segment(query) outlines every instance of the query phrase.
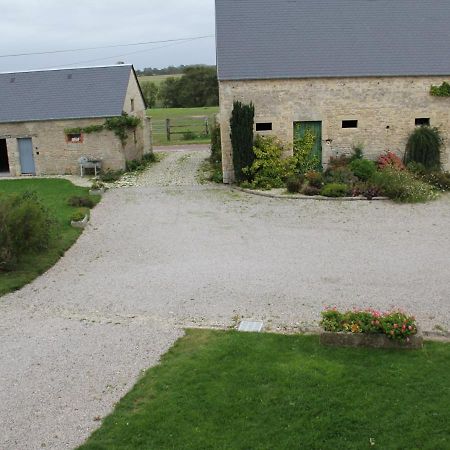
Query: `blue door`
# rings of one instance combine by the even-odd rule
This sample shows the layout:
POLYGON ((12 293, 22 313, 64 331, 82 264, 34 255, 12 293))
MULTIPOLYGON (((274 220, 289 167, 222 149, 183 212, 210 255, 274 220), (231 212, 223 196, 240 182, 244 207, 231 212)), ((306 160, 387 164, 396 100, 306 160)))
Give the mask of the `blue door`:
POLYGON ((24 174, 35 175, 35 165, 33 153, 33 146, 31 138, 18 138, 19 157, 20 155, 21 173, 24 174))

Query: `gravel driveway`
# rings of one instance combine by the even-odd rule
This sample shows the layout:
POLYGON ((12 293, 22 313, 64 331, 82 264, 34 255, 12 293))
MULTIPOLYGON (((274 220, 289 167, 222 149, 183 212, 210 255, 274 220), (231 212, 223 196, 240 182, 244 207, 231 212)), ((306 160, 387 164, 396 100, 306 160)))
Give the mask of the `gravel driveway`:
POLYGON ((416 314, 424 329, 450 328, 450 196, 426 205, 397 205, 387 202, 325 202, 269 199, 232 191, 225 187, 196 184, 196 170, 207 154, 202 147, 185 152, 170 151, 163 161, 135 180, 136 186, 109 191, 100 205, 93 211, 91 224, 75 245, 56 266, 29 286, 0 300, 0 446, 1 450, 58 449, 72 448, 81 443, 100 422, 93 419, 105 416, 135 382, 141 370, 153 365, 181 334, 184 326, 230 326, 238 316, 262 319, 273 329, 316 323, 323 306, 333 304, 341 307, 370 306, 384 309, 400 306, 416 314))

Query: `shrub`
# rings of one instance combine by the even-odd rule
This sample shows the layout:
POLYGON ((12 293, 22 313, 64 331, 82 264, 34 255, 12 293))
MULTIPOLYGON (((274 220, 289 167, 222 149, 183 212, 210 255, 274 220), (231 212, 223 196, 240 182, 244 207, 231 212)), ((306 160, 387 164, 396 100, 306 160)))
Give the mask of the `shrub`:
POLYGON ((185 131, 184 133, 183 131, 182 138, 184 140, 194 140, 198 137, 197 136, 194 132, 190 131, 185 131))
POLYGON ((221 132, 220 125, 215 121, 211 130, 211 151, 210 162, 213 164, 217 164, 222 163, 222 159, 221 136, 221 132))
POLYGON ((26 193, 21 196, 17 195, 0 195, 0 270, 5 270, 12 266, 26 253, 45 250, 49 245, 52 232, 54 228, 55 222, 48 210, 39 200, 35 193, 26 193))
POLYGON ((299 193, 302 189, 304 182, 304 176, 292 176, 287 179, 286 186, 289 193, 299 193))
POLYGON ((376 172, 376 166, 374 162, 366 159, 354 159, 350 164, 350 168, 354 175, 362 181, 366 181, 370 179, 372 175, 376 172))
POLYGON ((335 309, 326 309, 322 314, 322 318, 321 325, 325 331, 332 332, 364 333, 385 334, 391 339, 396 340, 408 341, 412 335, 417 334, 416 318, 403 312, 397 311, 382 313, 378 311, 370 310, 357 310, 344 312, 340 312, 335 309))
POLYGON ((85 209, 81 209, 81 208, 72 213, 71 218, 71 222, 79 222, 83 221, 86 216, 87 212, 85 209))
POLYGON ((346 184, 351 186, 359 180, 353 173, 351 169, 347 166, 336 167, 334 170, 326 170, 325 176, 326 182, 331 183, 335 183, 346 184))
POLYGON ((442 138, 438 129, 424 126, 418 128, 410 135, 406 148, 405 159, 405 163, 415 162, 423 164, 426 169, 433 170, 438 170, 441 166, 441 150, 443 143, 442 138))
POLYGON ((309 186, 320 189, 322 188, 324 181, 322 173, 315 171, 310 171, 305 174, 305 178, 308 182, 309 186))
POLYGON ((99 179, 103 182, 108 183, 112 183, 117 181, 120 179, 124 172, 121 170, 116 171, 110 170, 109 170, 104 173, 100 174, 99 179))
POLYGON ((153 151, 148 153, 144 154, 142 160, 148 164, 158 162, 158 158, 153 151))
POLYGON ((332 183, 324 186, 321 191, 321 195, 327 197, 344 197, 348 195, 349 193, 349 188, 346 184, 332 183))
POLYGON ((231 134, 230 133, 233 155, 233 162, 236 181, 241 182, 246 180, 250 180, 251 173, 242 170, 247 167, 251 167, 255 159, 255 154, 253 150, 254 138, 254 119, 255 109, 253 104, 247 105, 241 103, 235 100, 233 107, 232 115, 230 120, 231 134))
POLYGON ((309 129, 307 129, 303 137, 295 139, 294 143, 293 154, 293 163, 295 172, 300 174, 304 174, 310 171, 315 171, 321 168, 321 162, 318 156, 313 154, 313 150, 316 137, 313 132, 309 129))
POLYGON ((358 183, 353 187, 352 192, 352 196, 355 197, 359 196, 363 196, 369 200, 372 200, 373 198, 382 196, 382 192, 381 192, 380 188, 371 183, 358 183))
POLYGON ((271 136, 267 137, 257 136, 253 151, 255 158, 251 166, 243 169, 244 174, 251 182, 252 187, 263 189, 279 188, 284 187, 284 182, 286 178, 292 174, 292 159, 282 159, 283 149, 281 144, 276 138, 271 136))
POLYGON ((407 165, 407 169, 411 172, 417 175, 423 175, 427 173, 427 170, 423 164, 415 162, 409 162, 407 165))
POLYGON ((353 147, 353 152, 351 156, 350 157, 349 161, 352 162, 356 160, 359 160, 364 158, 363 148, 362 145, 358 145, 358 146, 353 147))
POLYGON ((94 201, 90 198, 88 197, 72 196, 68 201, 68 205, 72 207, 80 207, 93 208, 95 205, 94 201))
POLYGON ((301 192, 303 195, 310 196, 316 196, 320 195, 320 193, 321 189, 313 186, 307 185, 305 186, 304 186, 301 192))
POLYGON ((378 163, 378 167, 381 171, 387 168, 392 168, 398 170, 404 170, 405 166, 401 159, 396 155, 392 152, 389 151, 384 154, 380 156, 377 163, 378 163))
POLYGON ((351 161, 349 156, 344 154, 339 156, 333 157, 331 157, 327 166, 327 171, 331 172, 339 168, 346 167, 350 164, 351 161))
POLYGON ((434 199, 438 196, 432 187, 426 183, 415 178, 414 175, 406 171, 402 171, 391 168, 387 168, 382 171, 376 172, 373 176, 370 181, 373 185, 377 186, 384 195, 396 201, 413 203, 414 202, 422 202, 434 199))
POLYGON ((442 191, 446 191, 450 190, 450 172, 445 172, 436 171, 432 172, 426 173, 421 176, 421 180, 429 184, 430 185, 435 187, 442 191))
POLYGON ((441 86, 436 86, 432 85, 430 92, 432 96, 445 97, 450 97, 450 85, 449 83, 444 81, 441 86))

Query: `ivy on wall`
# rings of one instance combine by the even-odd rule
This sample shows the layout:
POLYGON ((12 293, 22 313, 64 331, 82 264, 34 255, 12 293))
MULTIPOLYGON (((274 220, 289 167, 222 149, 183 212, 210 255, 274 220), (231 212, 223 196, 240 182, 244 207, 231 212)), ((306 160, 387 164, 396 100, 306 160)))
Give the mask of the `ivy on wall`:
POLYGON ((430 92, 432 96, 445 97, 450 97, 450 84, 447 82, 443 82, 441 86, 431 86, 431 90, 430 92))
POLYGON ((140 118, 123 113, 121 116, 106 119, 104 125, 93 125, 85 127, 68 128, 64 130, 66 135, 75 134, 89 134, 102 131, 106 129, 114 132, 116 136, 120 139, 121 143, 125 146, 129 132, 134 130, 142 123, 140 118))

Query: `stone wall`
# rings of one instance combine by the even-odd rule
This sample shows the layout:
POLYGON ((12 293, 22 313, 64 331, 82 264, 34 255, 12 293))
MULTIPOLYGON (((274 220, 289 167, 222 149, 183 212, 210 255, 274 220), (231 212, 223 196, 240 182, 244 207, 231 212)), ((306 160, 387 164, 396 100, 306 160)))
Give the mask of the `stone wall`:
POLYGON ((450 99, 430 96, 430 86, 440 84, 444 81, 450 81, 450 77, 404 77, 321 79, 275 80, 220 81, 220 113, 219 118, 222 134, 224 181, 228 183, 234 181, 229 121, 235 99, 246 103, 253 102, 255 106, 255 122, 271 122, 274 130, 263 133, 276 135, 285 145, 288 153, 292 151, 294 123, 304 121, 322 121, 322 137, 323 161, 325 165, 331 156, 351 152, 354 145, 362 145, 366 156, 374 159, 389 149, 403 157, 408 136, 414 130, 416 118, 430 118, 431 126, 439 127, 445 140, 445 148, 443 162, 446 169, 450 171, 450 99), (342 129, 342 120, 358 120, 358 128, 342 129))
POLYGON ((70 128, 81 128, 93 125, 100 125, 105 122, 105 118, 90 119, 41 121, 22 123, 0 124, 0 139, 6 138, 11 176, 21 176, 21 170, 17 138, 32 137, 33 153, 37 175, 72 174, 80 173, 78 161, 81 156, 88 156, 101 159, 104 170, 112 169, 113 170, 124 169, 127 160, 140 159, 143 154, 152 150, 151 137, 151 122, 146 116, 144 101, 141 96, 135 74, 131 72, 128 89, 125 96, 123 110, 131 115, 135 115, 141 119, 141 124, 134 132, 130 132, 125 147, 112 131, 105 130, 89 134, 83 133, 81 143, 72 143, 68 141, 64 130, 70 128))

